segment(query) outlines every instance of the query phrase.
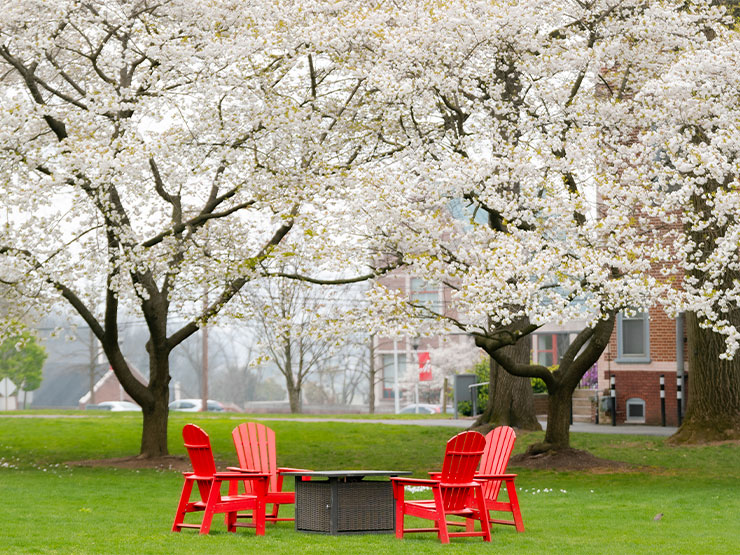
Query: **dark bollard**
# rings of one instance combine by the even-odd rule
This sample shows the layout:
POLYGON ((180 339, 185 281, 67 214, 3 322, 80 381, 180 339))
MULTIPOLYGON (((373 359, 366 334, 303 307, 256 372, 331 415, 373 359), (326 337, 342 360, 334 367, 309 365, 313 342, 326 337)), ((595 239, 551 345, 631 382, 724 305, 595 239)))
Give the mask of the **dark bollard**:
POLYGON ((677 374, 677 406, 678 426, 681 426, 682 422, 682 377, 677 374))
POLYGON ((613 374, 610 379, 610 388, 611 404, 612 426, 616 426, 616 405, 617 407, 616 398, 615 377, 613 374))
POLYGON ((663 374, 660 374, 660 394, 661 414, 661 418, 662 426, 665 427, 666 425, 666 411, 665 388, 665 378, 663 374))
POLYGON ((595 415, 595 424, 599 424, 599 411, 600 413, 599 399, 598 390, 595 394, 595 408, 596 406, 595 415))
POLYGON ((570 409, 570 425, 574 424, 573 423, 573 399, 571 396, 570 409))

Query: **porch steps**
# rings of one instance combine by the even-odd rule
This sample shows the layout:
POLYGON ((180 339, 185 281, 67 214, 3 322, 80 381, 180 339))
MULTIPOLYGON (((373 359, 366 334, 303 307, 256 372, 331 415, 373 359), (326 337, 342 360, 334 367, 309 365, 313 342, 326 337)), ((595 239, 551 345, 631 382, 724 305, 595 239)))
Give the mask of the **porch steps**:
POLYGON ((596 393, 596 391, 588 389, 578 389, 574 391, 572 402, 573 404, 573 422, 584 422, 588 423, 592 421, 592 402, 596 393))
MULTIPOLYGON (((574 391, 572 400, 573 412, 573 422, 579 422, 588 423, 592 422, 592 404, 596 391, 588 389, 578 389, 574 391)), ((535 401, 536 408, 540 414, 537 415, 538 419, 547 419, 547 394, 537 394, 536 397, 540 397, 542 401, 535 401)))

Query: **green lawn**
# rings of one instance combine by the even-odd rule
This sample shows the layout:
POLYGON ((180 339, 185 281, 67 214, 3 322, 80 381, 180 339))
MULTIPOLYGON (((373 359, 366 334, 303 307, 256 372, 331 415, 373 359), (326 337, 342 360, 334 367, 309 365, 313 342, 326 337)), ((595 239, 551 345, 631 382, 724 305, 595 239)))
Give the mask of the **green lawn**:
MULTIPOLYGON (((138 452, 140 415, 99 413, 76 418, 0 418, 0 498, 4 501, 0 552, 5 553, 304 553, 380 553, 450 552, 531 553, 708 553, 737 554, 740 535, 740 445, 669 448, 662 439, 621 435, 574 434, 573 444, 599 456, 634 463, 640 468, 628 473, 607 474, 520 470, 517 481, 526 532, 518 535, 512 527, 496 526, 492 544, 485 544, 478 538, 453 539, 450 546, 441 546, 433 534, 417 534, 400 541, 391 535, 328 536, 296 533, 289 522, 268 526, 267 535, 256 539, 252 529, 241 529, 235 534, 227 534, 220 516, 215 519, 211 534, 203 538, 190 529, 178 534, 169 532, 182 481, 179 473, 168 471, 68 467, 65 461, 129 456, 138 452), (660 512, 665 516, 657 522, 652 518, 660 512)), ((439 468, 446 439, 458 431, 450 428, 361 423, 336 423, 301 421, 273 421, 263 420, 277 432, 279 464, 319 469, 338 468, 409 469, 419 476, 439 468)), ((195 421, 209 432, 220 466, 236 464, 229 432, 245 415, 176 414, 171 417, 170 449, 173 454, 184 454, 180 434, 183 423, 195 421)), ((538 433, 519 436, 517 452, 543 435, 538 433)))

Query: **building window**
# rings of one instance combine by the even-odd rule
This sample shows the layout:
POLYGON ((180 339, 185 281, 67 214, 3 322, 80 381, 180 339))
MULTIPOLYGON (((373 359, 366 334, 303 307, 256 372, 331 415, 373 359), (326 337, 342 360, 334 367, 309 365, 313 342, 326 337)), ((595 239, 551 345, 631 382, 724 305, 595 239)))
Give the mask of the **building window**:
POLYGON ((463 223, 463 227, 467 231, 473 228, 475 224, 488 226, 489 222, 489 212, 483 207, 478 204, 462 199, 456 198, 449 201, 448 208, 450 215, 455 219, 463 223))
POLYGON ((632 398, 627 400, 626 405, 626 421, 633 423, 645 423, 645 400, 638 398, 632 398))
POLYGON ((550 333, 546 334, 536 334, 536 357, 537 364, 549 367, 559 364, 570 343, 570 334, 566 333, 550 333))
POLYGON ((649 327, 649 318, 647 312, 634 312, 630 313, 620 313, 617 318, 617 362, 650 362, 649 327))
POLYGON ((410 283, 410 300, 415 303, 422 305, 434 311, 438 312, 440 308, 440 288, 436 285, 419 278, 411 278, 410 283))
MULTIPOLYGON (((383 370, 383 398, 390 399, 394 398, 395 370, 396 369, 395 365, 394 354, 382 354, 383 370)), ((398 355, 398 382, 402 381, 406 372, 406 355, 399 353, 398 355)))

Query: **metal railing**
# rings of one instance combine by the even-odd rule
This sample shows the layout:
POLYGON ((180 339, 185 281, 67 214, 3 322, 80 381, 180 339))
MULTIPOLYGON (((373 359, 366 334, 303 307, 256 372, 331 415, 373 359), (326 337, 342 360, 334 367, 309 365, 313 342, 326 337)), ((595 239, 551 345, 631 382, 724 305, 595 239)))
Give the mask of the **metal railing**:
POLYGON ((481 382, 479 383, 472 384, 467 387, 471 390, 472 406, 472 415, 474 418, 477 414, 477 392, 472 391, 473 389, 489 385, 489 382, 481 382))

